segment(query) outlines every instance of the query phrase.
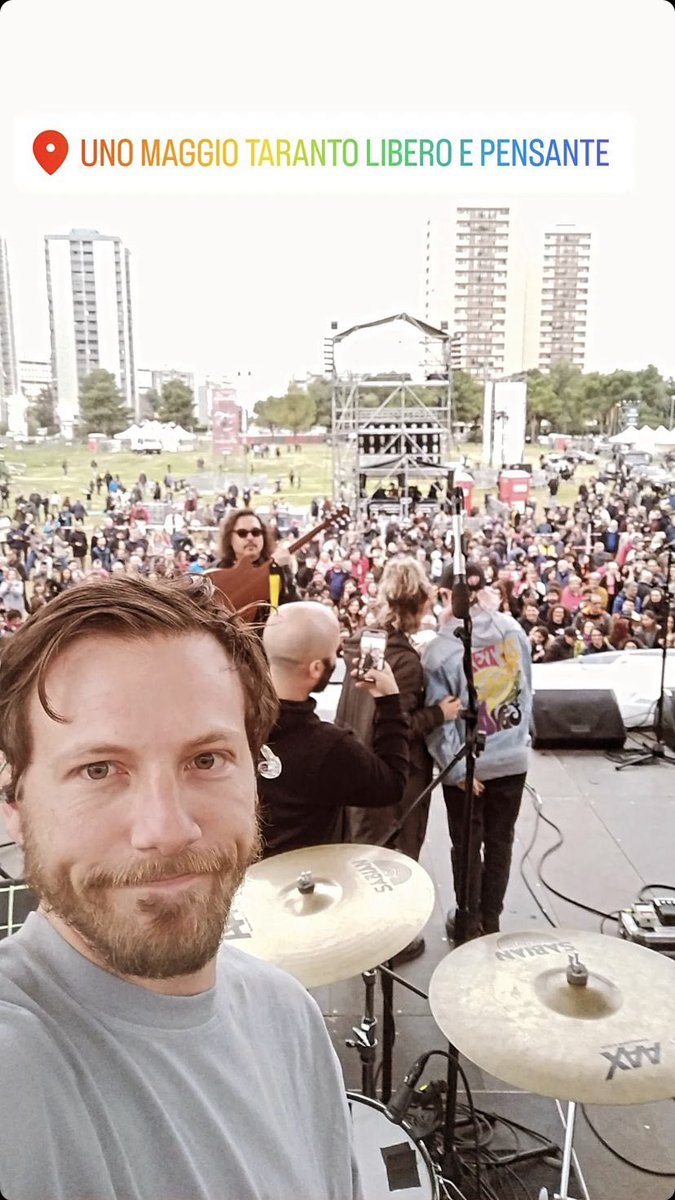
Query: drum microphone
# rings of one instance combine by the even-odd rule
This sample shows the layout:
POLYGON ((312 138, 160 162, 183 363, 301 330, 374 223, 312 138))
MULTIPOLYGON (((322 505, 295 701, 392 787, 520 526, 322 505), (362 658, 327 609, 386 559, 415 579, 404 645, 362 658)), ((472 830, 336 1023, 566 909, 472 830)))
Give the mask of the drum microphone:
POLYGON ((451 523, 453 538, 453 567, 452 610, 454 617, 461 620, 469 616, 470 606, 470 597, 466 579, 466 564, 463 549, 464 521, 464 502, 463 491, 459 488, 454 488, 451 500, 451 523))
POLYGON ((404 1120, 412 1101, 416 1086, 430 1056, 432 1052, 427 1052, 418 1058, 408 1072, 403 1081, 385 1107, 386 1114, 393 1123, 401 1125, 404 1120))
POLYGON ((282 772, 282 764, 280 760, 266 744, 261 746, 262 761, 258 764, 257 771, 260 776, 265 779, 270 780, 278 778, 282 772))

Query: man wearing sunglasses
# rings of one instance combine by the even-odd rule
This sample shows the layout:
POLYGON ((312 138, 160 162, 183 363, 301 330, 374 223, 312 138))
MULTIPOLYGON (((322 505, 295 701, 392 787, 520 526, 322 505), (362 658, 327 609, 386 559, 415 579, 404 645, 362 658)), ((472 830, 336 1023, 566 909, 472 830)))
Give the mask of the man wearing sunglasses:
MULTIPOLYGON (((220 558, 216 565, 220 568, 233 568, 248 562, 255 566, 260 566, 273 558, 279 572, 278 576, 280 588, 277 604, 282 604, 299 599, 291 566, 291 558, 287 549, 274 545, 269 531, 254 511, 247 509, 232 509, 221 525, 219 542, 220 558)), ((264 624, 268 611, 267 607, 261 606, 254 619, 264 624)))

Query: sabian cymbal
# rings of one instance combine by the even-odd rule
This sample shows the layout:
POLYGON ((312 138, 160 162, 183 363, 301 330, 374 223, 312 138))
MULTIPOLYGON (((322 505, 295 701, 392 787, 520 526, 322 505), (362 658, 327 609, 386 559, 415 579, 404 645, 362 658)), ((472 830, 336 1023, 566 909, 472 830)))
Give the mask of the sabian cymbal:
POLYGON ((610 1105, 654 1101, 675 1096, 675 962, 654 951, 618 938, 587 932, 557 929, 522 933, 500 933, 473 940, 455 949, 440 962, 432 977, 429 993, 431 1011, 442 1032, 470 1061, 516 1087, 558 1099, 610 1105), (587 981, 569 982, 567 972, 574 955, 587 971, 587 981))
POLYGON ((251 867, 235 899, 225 940, 254 956, 281 966, 308 987, 344 980, 381 964, 404 948, 422 930, 434 906, 434 889, 430 878, 415 860, 393 850, 363 845, 325 845, 291 851, 262 861, 251 867))

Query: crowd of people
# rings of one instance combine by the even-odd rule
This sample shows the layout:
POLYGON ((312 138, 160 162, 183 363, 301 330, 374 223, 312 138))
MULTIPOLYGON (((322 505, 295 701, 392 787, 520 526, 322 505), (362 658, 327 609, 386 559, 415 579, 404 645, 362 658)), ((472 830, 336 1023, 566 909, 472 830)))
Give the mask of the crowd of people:
MULTIPOLYGON (((528 635, 532 660, 538 663, 619 650, 675 644, 674 618, 667 612, 666 548, 675 541, 675 516, 670 497, 649 486, 641 489, 628 477, 601 470, 580 486, 573 505, 556 504, 556 496, 519 514, 487 496, 484 513, 473 512, 467 519, 467 554, 482 567, 487 583, 499 597, 499 610, 513 614, 528 635)), ((108 470, 93 475, 84 500, 58 494, 5 495, 0 523, 0 602, 3 612, 2 636, 10 636, 24 619, 56 595, 92 575, 138 574, 152 579, 205 571, 234 554, 223 543, 223 526, 235 511, 254 512, 257 504, 247 488, 241 495, 235 483, 211 501, 173 478, 168 468, 161 483, 143 475, 129 488, 108 470)), ((437 584, 450 552, 449 519, 440 503, 435 515, 376 516, 318 536, 295 558, 283 557, 286 596, 316 601, 336 609, 344 642, 374 623, 380 579, 388 559, 412 555, 433 584, 437 584)), ((265 556, 279 558, 281 501, 272 501, 269 519, 263 522, 265 556)), ((286 544, 302 532, 297 518, 284 531, 286 544)), ((317 498, 311 507, 314 514, 323 515, 325 504, 317 498)), ((435 628, 433 613, 424 618, 427 629, 435 628)))

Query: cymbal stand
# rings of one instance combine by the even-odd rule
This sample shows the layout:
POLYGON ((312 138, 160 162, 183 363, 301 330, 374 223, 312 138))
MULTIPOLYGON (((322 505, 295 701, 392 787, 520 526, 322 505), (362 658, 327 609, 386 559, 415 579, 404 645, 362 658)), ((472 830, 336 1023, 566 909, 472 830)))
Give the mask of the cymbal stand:
POLYGON ((357 1049, 361 1062, 362 1073, 361 1084, 362 1095, 375 1099, 375 1087, 374 1070, 375 1056, 378 1043, 376 1035, 377 1021, 374 1010, 374 999, 376 976, 376 969, 371 969, 362 973, 365 989, 364 1013, 360 1025, 352 1027, 353 1039, 347 1039, 345 1044, 349 1047, 357 1049))
POLYGON ((382 1103, 387 1104, 391 1096, 392 1088, 393 1048, 396 1036, 393 1003, 393 983, 398 983, 424 1000, 428 1000, 428 994, 417 987, 407 979, 393 972, 391 962, 377 966, 379 972, 383 1006, 382 1041, 382 1076, 381 1097, 382 1103))
MULTIPOLYGON (((565 1133, 562 1156, 560 1191, 554 1194, 553 1200, 571 1200, 568 1189, 572 1163, 573 1158, 576 1170, 579 1177, 578 1163, 573 1150, 573 1143, 577 1104, 573 1101, 569 1101, 567 1107, 567 1117, 563 1121, 565 1133)), ((548 1190, 544 1187, 539 1194, 539 1200, 549 1200, 548 1190)), ((584 1193, 588 1195, 584 1186, 584 1193)))
POLYGON ((380 974, 383 1010, 382 1015, 382 1053, 381 1057, 382 1075, 380 1098, 385 1105, 390 1099, 392 1087, 393 1048, 396 1034, 393 1007, 393 984, 397 982, 423 999, 428 1001, 428 995, 409 981, 393 971, 390 960, 387 964, 380 964, 377 968, 361 973, 366 990, 364 1015, 359 1025, 351 1028, 355 1038, 346 1039, 345 1045, 358 1051, 362 1066, 361 1093, 372 1099, 377 1099, 374 1067, 378 1042, 376 1032, 378 1023, 374 1010, 374 994, 376 975, 380 974))

